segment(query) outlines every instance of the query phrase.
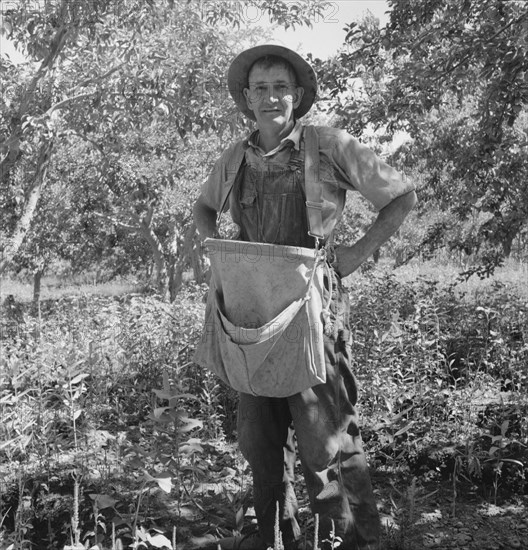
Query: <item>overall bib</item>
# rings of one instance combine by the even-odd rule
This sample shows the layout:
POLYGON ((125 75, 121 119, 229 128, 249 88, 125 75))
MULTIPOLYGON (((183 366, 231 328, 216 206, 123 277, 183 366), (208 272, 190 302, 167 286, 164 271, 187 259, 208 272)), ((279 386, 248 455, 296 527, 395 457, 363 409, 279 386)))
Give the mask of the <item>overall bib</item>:
MULTIPOLYGON (((343 549, 378 550, 379 540, 379 519, 358 426, 356 380, 351 370, 348 352, 350 305, 338 276, 325 279, 325 292, 331 294, 330 318, 326 321, 332 325, 323 338, 326 369, 326 382, 286 398, 263 397, 240 393, 238 416, 238 436, 240 449, 252 469, 254 488, 254 502, 260 533, 265 543, 273 547, 276 503, 279 503, 280 525, 285 548, 292 547, 301 534, 297 519, 298 507, 294 491, 295 439, 305 479, 313 514, 319 513, 320 541, 328 538, 333 520, 336 536, 343 538, 343 549)), ((230 203, 233 221, 240 227, 239 240, 315 248, 314 238, 309 236, 303 175, 304 139, 300 151, 293 150, 288 166, 262 170, 243 164, 236 178, 230 203)))

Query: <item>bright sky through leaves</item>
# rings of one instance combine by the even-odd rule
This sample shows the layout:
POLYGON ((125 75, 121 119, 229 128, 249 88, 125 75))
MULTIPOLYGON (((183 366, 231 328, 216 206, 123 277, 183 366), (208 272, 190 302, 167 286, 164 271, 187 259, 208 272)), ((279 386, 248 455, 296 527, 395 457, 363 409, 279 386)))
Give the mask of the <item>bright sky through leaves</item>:
POLYGON ((328 7, 318 21, 314 22, 313 28, 298 27, 294 30, 290 29, 286 30, 280 29, 274 33, 274 37, 277 42, 296 51, 301 54, 311 53, 316 57, 324 59, 334 54, 343 45, 346 34, 343 27, 353 21, 360 21, 369 10, 376 17, 380 19, 380 24, 384 25, 388 20, 388 8, 386 0, 331 0, 328 7))
MULTIPOLYGON (((316 57, 324 59, 334 54, 344 42, 345 34, 344 28, 348 23, 359 20, 369 11, 375 16, 379 18, 382 25, 386 23, 388 18, 386 13, 388 9, 386 0, 330 0, 328 7, 317 21, 314 21, 312 28, 298 27, 294 30, 277 29, 274 33, 274 41, 297 51, 302 54, 312 53, 316 57)), ((7 54, 13 62, 18 63, 24 60, 23 55, 16 50, 11 42, 0 35, 0 53, 3 55, 7 54)), ((266 16, 256 8, 248 7, 245 13, 245 18, 248 25, 257 25, 268 26, 269 22, 266 16)))

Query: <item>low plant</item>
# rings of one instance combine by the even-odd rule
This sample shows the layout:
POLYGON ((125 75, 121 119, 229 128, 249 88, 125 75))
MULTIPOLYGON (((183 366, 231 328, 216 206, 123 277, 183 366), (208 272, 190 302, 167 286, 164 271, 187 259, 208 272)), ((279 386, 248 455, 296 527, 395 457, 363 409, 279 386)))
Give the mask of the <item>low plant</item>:
MULTIPOLYGON (((25 304, 16 304, 0 320, 3 336, 0 363, 0 454, 0 513, 2 545, 59 547, 81 545, 101 548, 173 546, 191 537, 194 520, 186 520, 190 507, 203 519, 203 531, 218 534, 242 528, 251 497, 250 472, 232 442, 235 436, 236 394, 191 360, 202 329, 204 287, 187 287, 179 303, 166 304, 154 296, 78 297, 42 303, 39 317, 25 304)), ((469 483, 494 502, 509 492, 525 492, 528 434, 526 391, 528 383, 528 305, 511 287, 493 286, 470 297, 455 285, 422 278, 402 282, 395 274, 375 267, 355 279, 351 294, 351 358, 360 383, 363 432, 374 467, 401 472, 414 481, 414 492, 393 487, 392 512, 396 526, 386 537, 395 548, 406 546, 401 534, 412 527, 427 484, 450 480, 453 516, 457 514, 462 485, 469 483)), ((306 524, 312 534, 315 517, 306 524)))

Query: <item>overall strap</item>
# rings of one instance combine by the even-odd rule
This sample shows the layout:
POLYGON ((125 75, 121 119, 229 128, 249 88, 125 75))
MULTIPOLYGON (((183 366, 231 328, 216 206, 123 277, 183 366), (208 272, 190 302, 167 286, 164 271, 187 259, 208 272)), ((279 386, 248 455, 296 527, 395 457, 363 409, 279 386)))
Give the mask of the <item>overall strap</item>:
POLYGON ((306 199, 307 215, 309 227, 308 233, 316 239, 316 243, 324 239, 322 212, 323 201, 322 196, 322 187, 319 181, 319 141, 318 136, 314 127, 310 125, 305 127, 305 181, 306 199))

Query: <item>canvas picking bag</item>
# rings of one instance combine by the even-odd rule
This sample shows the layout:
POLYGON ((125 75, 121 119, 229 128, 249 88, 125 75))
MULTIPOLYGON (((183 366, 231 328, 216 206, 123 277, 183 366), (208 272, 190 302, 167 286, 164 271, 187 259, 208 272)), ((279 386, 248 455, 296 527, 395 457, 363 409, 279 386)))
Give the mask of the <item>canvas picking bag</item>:
POLYGON ((323 252, 307 248, 217 239, 206 239, 205 243, 211 262, 212 274, 205 318, 205 325, 195 356, 196 362, 214 372, 225 382, 238 391, 255 395, 273 397, 286 397, 326 381, 323 339, 323 279, 325 264, 323 252))
MULTIPOLYGON (((203 333, 195 354, 195 361, 215 373, 225 382, 238 391, 255 395, 271 397, 287 397, 326 381, 326 374, 323 339, 323 318, 330 304, 323 304, 323 272, 328 269, 324 248, 319 248, 318 243, 325 238, 322 217, 323 198, 319 177, 319 142, 314 126, 306 126, 305 131, 306 146, 304 166, 307 215, 310 235, 316 239, 316 249, 250 242, 207 238, 204 243, 209 253, 212 272, 203 333)), ((225 192, 218 214, 220 218, 233 188, 232 179, 225 192)), ((238 147, 235 165, 241 164, 244 156, 244 147, 238 147)))

